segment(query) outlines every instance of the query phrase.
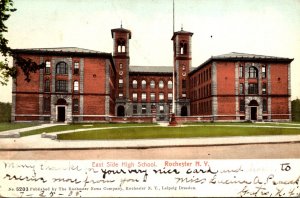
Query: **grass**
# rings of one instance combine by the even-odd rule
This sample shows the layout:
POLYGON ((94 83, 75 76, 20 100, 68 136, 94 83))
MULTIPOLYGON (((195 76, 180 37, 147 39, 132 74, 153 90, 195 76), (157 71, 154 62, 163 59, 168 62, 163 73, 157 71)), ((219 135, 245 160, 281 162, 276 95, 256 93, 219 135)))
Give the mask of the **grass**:
POLYGON ((145 123, 79 123, 81 124, 77 124, 59 125, 46 128, 38 129, 25 132, 21 133, 21 137, 26 136, 40 134, 46 132, 44 133, 49 133, 56 132, 73 130, 80 129, 98 128, 109 127, 117 127, 136 126, 152 126, 155 124, 145 123))
POLYGON ((16 129, 28 127, 39 125, 36 123, 13 123, 5 122, 1 122, 0 125, 0 131, 4 131, 16 129))
POLYGON ((280 123, 270 122, 266 123, 260 122, 256 123, 242 122, 201 122, 192 122, 190 123, 186 123, 183 125, 188 125, 186 126, 193 125, 201 125, 212 126, 217 125, 215 126, 222 125, 233 125, 233 126, 237 125, 248 126, 246 125, 257 126, 282 126, 286 127, 290 126, 291 127, 295 127, 295 124, 300 124, 299 122, 289 122, 283 123, 285 122, 280 123))
POLYGON ((62 134, 58 134, 58 139, 63 140, 99 140, 122 139, 145 139, 168 138, 179 138, 202 137, 213 137, 236 136, 246 136, 269 135, 283 135, 300 134, 300 129, 286 128, 274 128, 252 127, 235 127, 213 126, 204 125, 202 126, 172 127, 168 128, 164 127, 154 127, 136 128, 124 129, 126 128, 115 129, 111 129, 88 131, 62 134))

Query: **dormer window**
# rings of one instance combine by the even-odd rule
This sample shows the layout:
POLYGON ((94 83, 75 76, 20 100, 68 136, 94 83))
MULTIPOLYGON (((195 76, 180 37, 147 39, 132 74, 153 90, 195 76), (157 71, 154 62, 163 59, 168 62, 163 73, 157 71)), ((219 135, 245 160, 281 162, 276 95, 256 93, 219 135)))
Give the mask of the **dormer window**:
POLYGON ((119 53, 122 53, 126 51, 125 44, 126 44, 125 39, 121 38, 119 40, 118 38, 117 45, 117 49, 119 53))
POLYGON ((185 55, 183 54, 187 54, 187 42, 184 40, 180 42, 180 54, 185 55))

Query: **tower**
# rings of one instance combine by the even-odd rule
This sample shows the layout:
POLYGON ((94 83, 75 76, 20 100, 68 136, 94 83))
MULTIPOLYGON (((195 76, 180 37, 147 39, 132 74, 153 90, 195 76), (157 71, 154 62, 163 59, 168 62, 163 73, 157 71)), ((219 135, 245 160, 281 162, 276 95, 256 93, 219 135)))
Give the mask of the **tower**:
POLYGON ((111 32, 113 40, 113 55, 114 63, 116 67, 117 74, 116 75, 116 111, 115 111, 117 116, 125 116, 128 103, 129 97, 129 64, 130 60, 129 53, 129 39, 131 39, 131 31, 123 28, 121 24, 121 28, 112 29, 111 32))
POLYGON ((192 42, 191 38, 193 34, 192 32, 184 31, 182 27, 181 30, 174 33, 172 38, 173 42, 173 49, 174 53, 173 58, 174 58, 175 82, 174 84, 175 88, 175 109, 176 115, 186 116, 190 115, 189 92, 188 94, 189 86, 189 80, 188 76, 191 67, 192 57, 191 42, 192 42))

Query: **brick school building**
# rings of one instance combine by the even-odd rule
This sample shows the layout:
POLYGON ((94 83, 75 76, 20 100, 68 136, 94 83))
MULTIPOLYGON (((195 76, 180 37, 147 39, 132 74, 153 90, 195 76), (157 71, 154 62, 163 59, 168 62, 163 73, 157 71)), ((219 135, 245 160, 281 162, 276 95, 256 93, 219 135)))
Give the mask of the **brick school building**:
POLYGON ((143 122, 168 121, 173 108, 173 103, 178 122, 227 121, 291 121, 291 74, 290 65, 293 59, 279 57, 240 53, 235 52, 211 57, 194 69, 191 64, 192 56, 191 46, 193 33, 182 30, 175 32, 172 37, 174 52, 174 66, 131 66, 129 60, 131 31, 121 27, 111 30, 113 42, 113 52, 109 53, 73 47, 49 48, 15 49, 14 53, 33 60, 37 63, 45 63, 46 67, 32 74, 30 82, 24 81, 25 77, 20 70, 18 76, 13 80, 12 97, 12 121, 71 122, 143 122), (173 70, 175 75, 173 80, 173 70))

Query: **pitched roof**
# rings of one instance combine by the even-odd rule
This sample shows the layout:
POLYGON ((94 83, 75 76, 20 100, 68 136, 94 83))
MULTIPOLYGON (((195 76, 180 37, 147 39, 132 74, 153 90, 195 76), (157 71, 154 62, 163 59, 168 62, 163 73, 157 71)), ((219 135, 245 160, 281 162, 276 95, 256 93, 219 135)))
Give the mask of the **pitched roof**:
POLYGON ((127 29, 126 29, 121 26, 121 28, 119 28, 111 29, 111 33, 113 38, 113 32, 118 32, 129 33, 129 39, 131 39, 131 31, 127 29))
POLYGON ((88 55, 107 56, 107 57, 111 56, 111 53, 107 53, 98 51, 75 47, 62 47, 58 48, 35 48, 17 49, 13 49, 13 52, 15 53, 19 53, 38 54, 48 54, 65 55, 69 54, 82 55, 88 55))
POLYGON ((191 32, 186 31, 182 29, 180 31, 174 32, 172 37, 171 40, 173 40, 176 35, 185 34, 192 36, 194 34, 191 32))
POLYGON ((162 73, 169 74, 173 72, 173 67, 171 66, 130 66, 129 68, 129 72, 132 73, 162 73))
POLYGON ((285 62, 289 63, 293 61, 294 59, 287 58, 281 57, 272 56, 262 55, 252 54, 235 52, 231 52, 231 53, 224 54, 216 56, 213 56, 199 66, 193 69, 190 73, 191 74, 195 72, 207 64, 212 61, 224 60, 229 61, 259 61, 266 62, 264 61, 281 62, 285 62))
POLYGON ((219 59, 263 59, 270 60, 268 59, 277 60, 294 60, 292 59, 287 58, 272 56, 262 55, 252 54, 244 53, 234 52, 233 52, 225 54, 216 56, 212 56, 212 58, 219 59))

